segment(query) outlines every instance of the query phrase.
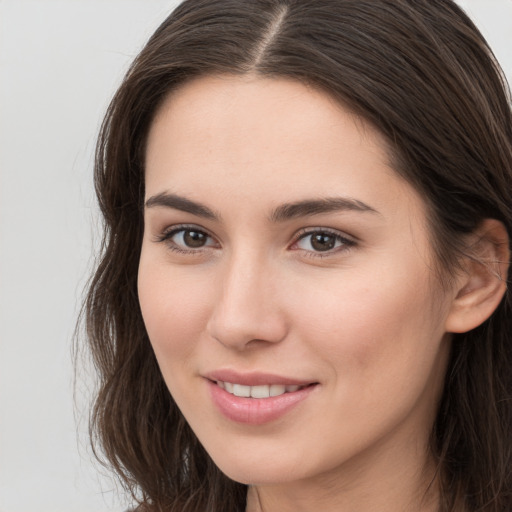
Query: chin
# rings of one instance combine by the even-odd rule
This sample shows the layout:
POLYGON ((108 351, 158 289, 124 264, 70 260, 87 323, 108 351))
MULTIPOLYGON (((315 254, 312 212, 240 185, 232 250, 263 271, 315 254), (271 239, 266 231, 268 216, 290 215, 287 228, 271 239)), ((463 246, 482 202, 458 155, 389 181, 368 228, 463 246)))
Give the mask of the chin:
POLYGON ((286 473, 280 470, 276 471, 274 469, 264 468, 259 469, 257 468, 235 466, 227 468, 227 470, 220 466, 218 466, 225 475, 232 480, 242 484, 255 486, 272 485, 280 484, 299 479, 290 473, 286 473), (285 474, 287 478, 283 478, 285 474))
POLYGON ((302 471, 298 471, 303 467, 295 461, 286 461, 281 458, 264 455, 257 457, 251 457, 246 453, 240 452, 232 459, 227 460, 225 457, 218 459, 212 459, 218 468, 228 477, 237 482, 248 485, 270 485, 284 483, 301 479, 307 476, 302 471))

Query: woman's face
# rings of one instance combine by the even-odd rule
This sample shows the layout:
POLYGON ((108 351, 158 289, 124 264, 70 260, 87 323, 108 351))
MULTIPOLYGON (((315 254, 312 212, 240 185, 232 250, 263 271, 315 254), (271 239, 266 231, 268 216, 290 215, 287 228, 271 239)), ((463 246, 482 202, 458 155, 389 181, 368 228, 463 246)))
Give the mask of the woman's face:
POLYGON ((323 93, 289 80, 223 76, 197 79, 171 94, 160 109, 150 131, 147 147, 145 229, 139 273, 139 298, 148 333, 167 386, 190 425, 217 465, 234 480, 260 485, 341 476, 354 480, 369 472, 387 474, 391 468, 406 475, 425 462, 429 433, 434 419, 449 350, 449 337, 444 331, 454 293, 442 289, 435 278, 424 201, 390 166, 384 140, 370 127, 323 93))

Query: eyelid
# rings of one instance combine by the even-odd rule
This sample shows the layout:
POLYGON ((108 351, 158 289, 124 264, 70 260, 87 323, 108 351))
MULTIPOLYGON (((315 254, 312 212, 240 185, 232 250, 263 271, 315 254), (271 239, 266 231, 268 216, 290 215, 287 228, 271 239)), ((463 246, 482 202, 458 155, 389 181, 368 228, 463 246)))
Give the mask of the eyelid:
MULTIPOLYGON (((324 227, 318 227, 314 226, 301 229, 294 234, 292 243, 289 245, 289 249, 294 250, 301 251, 311 257, 325 257, 332 256, 340 252, 347 251, 357 244, 357 240, 354 237, 336 229, 324 227), (299 241, 316 233, 322 233, 331 235, 341 242, 341 245, 325 251, 318 251, 310 250, 294 247, 299 241)), ((182 247, 171 240, 173 236, 182 231, 197 231, 202 233, 212 240, 218 246, 220 245, 216 237, 203 227, 195 224, 175 224, 167 227, 155 236, 154 241, 159 243, 163 242, 167 244, 170 250, 186 254, 198 254, 216 247, 211 245, 207 245, 196 248, 190 248, 182 247)))
POLYGON ((174 224, 176 225, 171 225, 164 228, 160 233, 156 235, 157 240, 164 240, 183 230, 195 230, 204 233, 213 238, 214 238, 208 231, 208 230, 200 226, 193 224, 174 224))
POLYGON ((349 250, 357 244, 357 240, 353 236, 349 235, 344 232, 332 228, 322 227, 308 227, 300 230, 294 235, 292 244, 290 245, 290 249, 300 251, 302 251, 311 257, 326 257, 335 255, 335 254, 349 250), (342 242, 342 246, 325 251, 316 251, 297 248, 293 248, 299 241, 316 233, 322 233, 331 235, 342 242))
POLYGON ((179 246, 171 240, 176 234, 182 231, 196 231, 204 234, 218 245, 216 237, 211 234, 208 230, 198 225, 192 224, 178 224, 176 225, 168 226, 158 234, 155 237, 154 241, 158 243, 166 243, 170 249, 180 253, 191 254, 197 254, 212 248, 212 244, 197 248, 188 248, 179 246))

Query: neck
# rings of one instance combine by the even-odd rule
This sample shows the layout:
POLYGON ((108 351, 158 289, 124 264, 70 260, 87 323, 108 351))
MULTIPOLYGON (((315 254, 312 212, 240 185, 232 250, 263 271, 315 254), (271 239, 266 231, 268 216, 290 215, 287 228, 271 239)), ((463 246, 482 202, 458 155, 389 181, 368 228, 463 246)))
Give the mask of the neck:
POLYGON ((313 510, 321 510, 325 512, 408 512, 437 512, 439 508, 439 493, 438 482, 435 477, 435 467, 428 457, 419 457, 417 453, 408 465, 402 458, 397 464, 397 460, 384 456, 379 461, 372 457, 372 464, 366 467, 358 463, 349 463, 335 473, 302 480, 274 485, 258 485, 249 487, 246 512, 309 512, 313 510))

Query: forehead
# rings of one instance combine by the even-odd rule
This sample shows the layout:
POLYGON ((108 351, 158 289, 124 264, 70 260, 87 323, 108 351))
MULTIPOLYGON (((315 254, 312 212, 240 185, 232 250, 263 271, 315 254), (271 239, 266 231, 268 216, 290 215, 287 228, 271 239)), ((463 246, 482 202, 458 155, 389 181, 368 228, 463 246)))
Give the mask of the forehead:
POLYGON ((234 194, 248 205, 258 195, 260 205, 300 200, 307 196, 351 195, 362 201, 378 204, 386 190, 388 200, 400 201, 415 192, 391 169, 387 145, 380 133, 322 91, 292 80, 243 76, 211 76, 197 79, 172 92, 157 112, 149 133, 146 156, 146 196, 169 190, 191 196, 219 193, 229 198, 234 194))

